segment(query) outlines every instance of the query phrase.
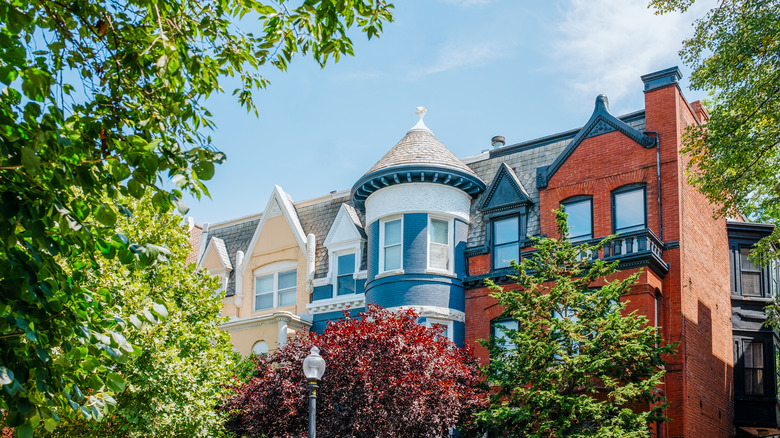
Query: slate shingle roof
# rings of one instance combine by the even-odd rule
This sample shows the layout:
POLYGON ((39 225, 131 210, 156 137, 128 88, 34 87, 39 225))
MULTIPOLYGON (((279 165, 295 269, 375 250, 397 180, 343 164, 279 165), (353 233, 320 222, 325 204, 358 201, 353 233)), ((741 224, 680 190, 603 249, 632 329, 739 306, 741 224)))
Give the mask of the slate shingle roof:
POLYGON ((476 174, 439 141, 429 130, 413 129, 406 134, 397 144, 368 171, 366 175, 378 170, 401 165, 417 164, 422 165, 434 165, 455 168, 476 176, 476 174))
POLYGON ((260 217, 255 217, 243 222, 232 224, 225 226, 218 226, 208 230, 208 239, 215 237, 223 241, 227 255, 234 268, 230 273, 228 277, 228 282, 226 290, 226 295, 231 296, 235 294, 235 279, 237 266, 236 259, 236 252, 240 250, 246 252, 250 241, 260 220, 260 217))

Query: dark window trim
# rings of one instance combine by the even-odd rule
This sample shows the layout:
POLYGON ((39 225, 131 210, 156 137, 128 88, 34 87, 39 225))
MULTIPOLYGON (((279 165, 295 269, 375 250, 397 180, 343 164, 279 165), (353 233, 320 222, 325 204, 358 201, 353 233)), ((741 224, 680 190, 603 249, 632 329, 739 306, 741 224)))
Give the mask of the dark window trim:
POLYGON ((616 208, 615 195, 643 189, 644 228, 648 228, 648 217, 647 194, 647 183, 630 183, 612 190, 611 195, 611 225, 612 233, 615 234, 619 233, 616 227, 616 208))
POLYGON ((528 217, 528 206, 524 205, 520 207, 505 211, 491 213, 483 215, 483 219, 486 223, 486 235, 485 239, 486 243, 485 247, 489 250, 490 256, 490 270, 500 269, 504 269, 507 267, 496 268, 495 258, 494 225, 495 221, 497 221, 514 217, 518 217, 518 260, 515 261, 520 263, 520 248, 524 247, 529 240, 527 231, 528 217))
MULTIPOLYGON (((571 204, 581 202, 586 200, 590 202, 590 210, 591 216, 590 220, 591 228, 591 233, 589 238, 577 238, 577 241, 584 241, 588 240, 593 239, 595 235, 594 222, 594 210, 593 195, 576 195, 567 198, 559 202, 559 207, 565 207, 566 204, 571 204)), ((571 238, 571 236, 568 237, 571 238)))

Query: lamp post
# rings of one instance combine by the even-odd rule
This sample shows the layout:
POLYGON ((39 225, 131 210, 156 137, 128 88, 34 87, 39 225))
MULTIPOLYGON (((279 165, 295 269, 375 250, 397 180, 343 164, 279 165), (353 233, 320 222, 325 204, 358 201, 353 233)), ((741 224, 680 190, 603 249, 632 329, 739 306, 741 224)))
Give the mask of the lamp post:
POLYGON ((316 346, 312 346, 310 354, 305 359, 303 363, 303 371, 308 383, 309 395, 309 425, 308 438, 316 438, 316 402, 318 383, 325 371, 326 366, 324 360, 319 354, 319 350, 316 346))

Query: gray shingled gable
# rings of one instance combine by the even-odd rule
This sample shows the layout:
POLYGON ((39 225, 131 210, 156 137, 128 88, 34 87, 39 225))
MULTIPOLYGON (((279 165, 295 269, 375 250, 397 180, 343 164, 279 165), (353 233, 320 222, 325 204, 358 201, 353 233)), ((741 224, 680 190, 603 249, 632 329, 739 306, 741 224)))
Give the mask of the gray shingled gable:
POLYGON ((255 230, 261 218, 256 217, 249 220, 225 226, 216 226, 209 229, 208 236, 209 240, 215 237, 221 239, 224 243, 227 254, 234 268, 230 273, 228 277, 228 282, 226 290, 226 295, 231 296, 235 294, 235 282, 236 270, 238 266, 236 262, 236 252, 240 250, 246 252, 255 230))

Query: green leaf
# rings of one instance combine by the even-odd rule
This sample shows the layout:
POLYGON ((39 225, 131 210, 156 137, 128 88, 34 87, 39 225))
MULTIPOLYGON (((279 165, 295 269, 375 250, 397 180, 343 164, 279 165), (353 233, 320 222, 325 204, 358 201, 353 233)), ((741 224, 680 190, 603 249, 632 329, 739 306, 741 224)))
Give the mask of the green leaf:
POLYGON ((10 385, 14 380, 14 373, 9 369, 3 366, 0 366, 0 384, 5 385, 10 385))
POLYGON ((175 207, 176 207, 180 214, 184 215, 187 214, 190 209, 188 206, 177 197, 175 195, 171 195, 171 201, 175 207))
POLYGON ((209 180, 214 176, 215 170, 214 162, 202 160, 193 166, 193 169, 200 180, 209 180))
POLYGON ((25 424, 16 428, 15 427, 16 436, 19 438, 32 438, 33 436, 33 427, 29 424, 25 424))
POLYGON ((117 220, 117 216, 113 209, 107 204, 103 203, 98 209, 95 214, 95 218, 101 223, 106 226, 111 227, 115 225, 117 220))
POLYGON ((13 66, 9 65, 0 66, 0 82, 5 83, 3 84, 9 85, 17 78, 18 74, 17 70, 13 66))
POLYGON ((22 149, 22 158, 21 160, 23 167, 32 173, 38 171, 40 164, 40 159, 37 155, 32 149, 26 147, 22 149))
POLYGON ((154 311, 163 318, 167 318, 168 316, 168 312, 167 308, 163 304, 155 303, 154 302, 153 307, 154 311))
POLYGON ((115 393, 120 393, 124 391, 126 387, 126 382, 122 376, 116 373, 109 373, 106 380, 106 384, 109 389, 115 393))

